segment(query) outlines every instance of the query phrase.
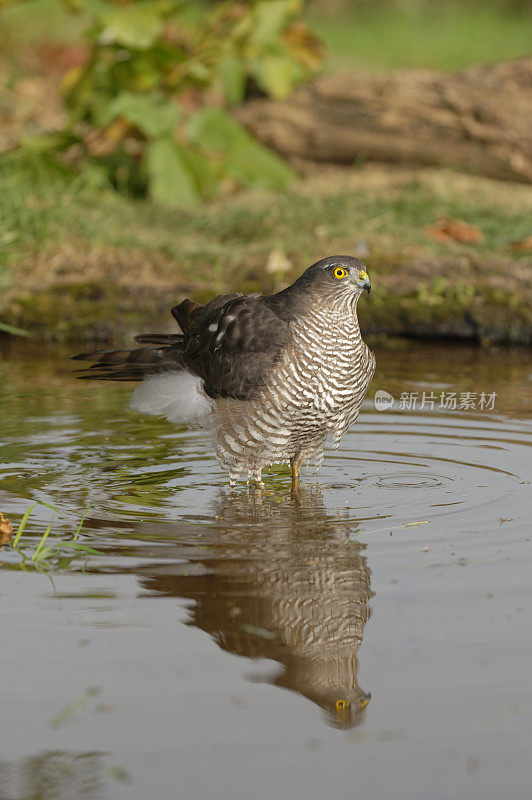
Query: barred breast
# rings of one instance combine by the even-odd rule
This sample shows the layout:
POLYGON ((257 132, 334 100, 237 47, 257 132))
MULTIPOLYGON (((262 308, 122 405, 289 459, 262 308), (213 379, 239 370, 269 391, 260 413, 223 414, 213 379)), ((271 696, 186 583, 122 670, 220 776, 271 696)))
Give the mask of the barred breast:
POLYGON ((260 480, 261 470, 268 464, 289 462, 293 457, 305 462, 313 459, 319 468, 326 439, 330 434, 336 447, 343 432, 357 417, 375 367, 375 358, 362 339, 355 310, 347 304, 332 315, 331 310, 317 307, 303 319, 291 321, 292 342, 280 363, 270 375, 268 383, 254 400, 240 401, 227 399, 217 401, 215 411, 219 458, 233 481, 240 478, 260 480))

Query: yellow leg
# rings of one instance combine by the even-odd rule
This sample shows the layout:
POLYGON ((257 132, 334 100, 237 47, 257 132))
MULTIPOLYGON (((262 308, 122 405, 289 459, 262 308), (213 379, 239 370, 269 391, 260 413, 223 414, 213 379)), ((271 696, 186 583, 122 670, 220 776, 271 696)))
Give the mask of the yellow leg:
POLYGON ((291 480, 292 478, 291 487, 291 491, 293 494, 298 492, 300 488, 299 481, 299 477, 301 462, 299 458, 294 458, 290 460, 291 470, 291 480))

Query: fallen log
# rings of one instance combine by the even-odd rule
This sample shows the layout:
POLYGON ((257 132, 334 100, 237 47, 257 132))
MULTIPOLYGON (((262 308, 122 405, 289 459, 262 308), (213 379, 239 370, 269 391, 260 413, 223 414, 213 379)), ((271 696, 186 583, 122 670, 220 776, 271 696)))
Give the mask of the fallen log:
POLYGON ((237 110, 237 116, 259 140, 289 158, 346 164, 359 160, 371 160, 404 164, 448 166, 501 179, 532 182, 532 57, 519 60, 472 67, 459 72, 447 73, 416 70, 403 70, 391 73, 348 73, 325 75, 298 89, 289 101, 277 102, 261 98, 252 100, 237 110))

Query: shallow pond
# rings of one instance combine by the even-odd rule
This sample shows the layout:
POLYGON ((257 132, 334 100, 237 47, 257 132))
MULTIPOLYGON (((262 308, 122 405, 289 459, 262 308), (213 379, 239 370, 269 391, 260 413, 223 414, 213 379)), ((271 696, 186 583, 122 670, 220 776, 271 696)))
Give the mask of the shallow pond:
POLYGON ((344 436, 338 451, 328 451, 318 480, 307 470, 299 496, 289 496, 289 475, 279 470, 266 477, 267 489, 259 495, 243 486, 231 492, 205 437, 128 411, 129 386, 74 381, 66 351, 36 349, 29 344, 4 345, 0 362, 0 510, 16 525, 31 503, 37 501, 15 551, 5 535, 0 572, 1 669, 0 800, 138 798, 349 798, 411 800, 528 798, 532 741, 532 546, 530 464, 531 424, 529 352, 418 342, 377 349, 378 370, 357 425, 344 436), (377 411, 373 398, 377 389, 392 395, 394 406, 377 411), (35 559, 37 545, 54 514, 52 530, 35 559), (72 540, 83 511, 91 504, 75 544, 72 540))

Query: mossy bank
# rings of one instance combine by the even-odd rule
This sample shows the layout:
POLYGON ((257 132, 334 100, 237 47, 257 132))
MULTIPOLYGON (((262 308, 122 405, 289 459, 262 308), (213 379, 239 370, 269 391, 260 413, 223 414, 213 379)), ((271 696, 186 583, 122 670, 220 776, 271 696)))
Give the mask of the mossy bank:
POLYGON ((11 158, 0 163, 4 191, 0 203, 4 223, 0 235, 0 320, 28 329, 39 339, 107 341, 129 335, 135 331, 171 327, 168 309, 185 295, 201 300, 225 290, 269 291, 286 284, 314 260, 333 253, 353 253, 367 261, 374 289, 367 303, 365 297, 360 306, 360 320, 367 334, 437 338, 442 337, 526 344, 532 342, 532 317, 530 291, 531 255, 523 243, 532 233, 532 188, 457 174, 443 170, 406 170, 375 166, 323 171, 304 177, 283 193, 254 192, 234 194, 191 211, 162 208, 150 202, 128 199, 101 185, 89 174, 76 177, 46 162, 11 158), (465 243, 433 236, 441 217, 462 220, 477 231, 476 242, 465 243))

